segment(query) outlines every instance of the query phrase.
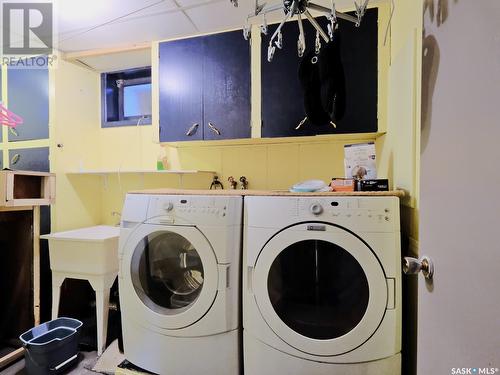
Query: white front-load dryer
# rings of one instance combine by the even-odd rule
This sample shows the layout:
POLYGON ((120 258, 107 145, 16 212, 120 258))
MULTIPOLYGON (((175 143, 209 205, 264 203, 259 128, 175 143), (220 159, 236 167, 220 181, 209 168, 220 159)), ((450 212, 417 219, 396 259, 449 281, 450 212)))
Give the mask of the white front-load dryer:
POLYGON ((119 251, 120 261, 119 284, 125 358, 136 366, 161 375, 189 375, 196 374, 219 375, 234 375, 240 372, 240 332, 239 315, 240 263, 242 220, 242 198, 221 196, 159 195, 127 194, 122 217, 119 251))
POLYGON ((284 197, 245 197, 244 204, 243 302, 244 364, 245 375, 274 375, 278 374, 297 375, 401 375, 401 291, 399 199, 395 197, 282 196, 284 197))

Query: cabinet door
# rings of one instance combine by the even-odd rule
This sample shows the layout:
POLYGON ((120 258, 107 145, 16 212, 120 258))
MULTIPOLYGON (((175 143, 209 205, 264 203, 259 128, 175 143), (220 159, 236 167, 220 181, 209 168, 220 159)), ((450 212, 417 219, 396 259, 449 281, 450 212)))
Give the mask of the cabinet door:
POLYGON ((47 139, 49 136, 49 84, 48 69, 11 69, 8 69, 8 99, 9 109, 23 118, 24 122, 16 128, 17 135, 9 131, 9 141, 18 141, 42 139, 47 139))
MULTIPOLYGON (((342 39, 341 46, 341 56, 345 72, 346 86, 346 111, 344 116, 337 124, 337 128, 327 124, 323 126, 316 126, 306 122, 299 130, 295 129, 305 116, 303 92, 298 77, 298 72, 300 60, 297 53, 298 25, 296 19, 287 23, 283 29, 283 50, 277 49, 272 63, 267 61, 267 49, 271 35, 276 29, 276 25, 270 26, 268 35, 262 37, 262 137, 277 137, 300 136, 337 133, 349 133, 372 132, 377 131, 378 50, 378 9, 369 9, 360 27, 356 28, 352 23, 339 19, 339 25, 342 39)), ((304 21, 307 51, 311 50, 314 46, 316 31, 308 21, 304 21)), ((328 22, 324 16, 316 19, 326 32, 328 22)))
POLYGON ((203 50, 202 38, 191 38, 182 40, 161 43, 159 49, 159 74, 160 128, 160 141, 165 142, 169 141, 198 140, 203 139, 203 102, 202 86, 203 82, 203 50), (193 124, 198 124, 197 128, 193 124))
POLYGON ((353 133, 376 132, 378 128, 378 9, 374 8, 367 11, 359 28, 347 21, 340 24, 342 35, 341 56, 345 72, 346 88, 346 109, 345 116, 337 124, 337 133, 353 133))
MULTIPOLYGON (((31 269, 33 262, 33 245, 32 232, 33 216, 32 211, 19 211, 15 212, 0 212, 0 233, 0 279, 2 303, 4 307, 0 312, 0 338, 3 343, 11 339, 16 339, 24 332, 34 326, 33 305, 33 283, 31 273, 31 269)), ((2 374, 11 373, 11 371, 1 371, 2 374)))
POLYGON ((204 51, 203 87, 204 93, 204 139, 210 140, 219 139, 249 138, 251 134, 250 105, 250 45, 243 37, 241 31, 233 31, 203 37, 204 51))
MULTIPOLYGON (((298 26, 296 20, 285 24, 282 30, 283 40, 283 49, 276 49, 272 62, 267 61, 267 52, 270 39, 278 25, 269 26, 268 35, 262 37, 261 59, 262 115, 262 137, 279 137, 313 135, 315 130, 305 124, 299 131, 294 128, 301 122, 306 115, 304 110, 302 89, 298 78, 299 58, 297 52, 298 26)), ((308 23, 304 22, 307 49, 313 47, 314 39, 312 28, 308 23)))
POLYGON ((17 170, 36 171, 45 172, 49 172, 50 167, 49 160, 49 147, 43 147, 41 148, 33 148, 19 149, 9 150, 10 169, 17 170))

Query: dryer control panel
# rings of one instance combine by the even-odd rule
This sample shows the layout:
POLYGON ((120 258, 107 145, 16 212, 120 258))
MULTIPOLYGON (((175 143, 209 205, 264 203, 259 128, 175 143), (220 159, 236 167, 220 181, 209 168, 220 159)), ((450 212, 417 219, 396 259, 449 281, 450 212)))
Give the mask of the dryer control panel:
POLYGON ((399 213, 399 199, 395 197, 245 197, 245 208, 247 222, 249 226, 274 228, 287 226, 302 222, 314 221, 331 223, 358 231, 390 232, 399 231, 400 220, 399 213))

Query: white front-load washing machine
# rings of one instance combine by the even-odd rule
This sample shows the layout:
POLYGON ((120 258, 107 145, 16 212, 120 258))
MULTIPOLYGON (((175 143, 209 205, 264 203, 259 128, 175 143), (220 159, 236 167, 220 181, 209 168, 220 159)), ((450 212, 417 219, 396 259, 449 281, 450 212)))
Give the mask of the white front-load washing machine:
POLYGON ((119 250, 120 261, 119 284, 125 358, 136 366, 161 375, 191 375, 195 374, 218 375, 234 375, 240 372, 240 342, 239 303, 242 218, 242 197, 216 196, 127 194, 122 216, 119 250))
POLYGON ((245 197, 244 204, 243 302, 244 364, 245 375, 381 375, 401 375, 401 274, 399 208, 399 199, 395 197, 284 196, 280 197, 245 197))

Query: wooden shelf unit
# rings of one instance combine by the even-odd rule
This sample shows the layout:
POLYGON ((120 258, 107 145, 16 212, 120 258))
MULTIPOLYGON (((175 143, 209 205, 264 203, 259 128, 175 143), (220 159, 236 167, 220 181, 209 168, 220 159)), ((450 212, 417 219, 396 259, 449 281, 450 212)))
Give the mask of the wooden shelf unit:
POLYGON ((55 174, 42 172, 4 170, 0 172, 0 207, 21 207, 32 206, 49 205, 53 203, 55 198, 55 174))
MULTIPOLYGON (((41 172, 4 170, 0 172, 0 214, 5 213, 19 211, 32 211, 32 220, 31 228, 32 242, 32 264, 29 268, 32 272, 32 286, 33 321, 35 326, 40 324, 40 206, 45 206, 54 203, 55 199, 55 174, 41 172)), ((0 370, 23 356, 24 352, 24 348, 19 348, 0 358, 0 370)))

